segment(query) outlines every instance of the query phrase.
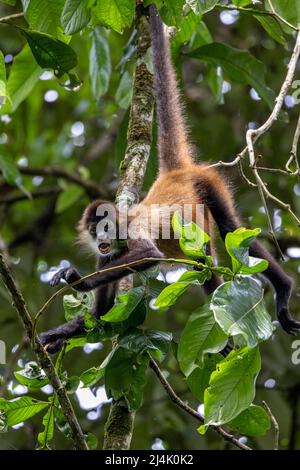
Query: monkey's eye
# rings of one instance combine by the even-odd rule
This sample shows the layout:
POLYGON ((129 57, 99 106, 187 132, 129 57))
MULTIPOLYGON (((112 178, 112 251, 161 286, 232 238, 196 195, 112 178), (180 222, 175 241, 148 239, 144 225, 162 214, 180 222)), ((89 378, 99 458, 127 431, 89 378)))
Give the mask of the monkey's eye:
POLYGON ((95 238, 96 236, 96 225, 91 225, 89 228, 89 232, 92 237, 95 238))

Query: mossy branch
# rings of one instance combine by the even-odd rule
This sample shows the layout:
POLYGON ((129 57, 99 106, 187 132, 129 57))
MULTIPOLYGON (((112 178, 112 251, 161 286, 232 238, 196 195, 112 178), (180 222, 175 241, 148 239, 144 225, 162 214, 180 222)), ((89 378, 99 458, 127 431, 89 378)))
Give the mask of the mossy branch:
MULTIPOLYGON (((137 0, 136 13, 137 47, 135 74, 133 88, 133 93, 127 137, 127 148, 120 169, 120 183, 117 191, 116 202, 119 206, 128 207, 138 202, 150 153, 152 134, 152 127, 154 100, 153 87, 153 79, 150 50, 151 42, 148 17, 142 5, 137 0)), ((105 426, 104 441, 103 449, 126 450, 130 449, 134 423, 135 413, 129 410, 125 398, 112 403, 108 420, 105 426)), ((128 291, 132 286, 132 280, 126 277, 119 285, 121 291, 128 291)))

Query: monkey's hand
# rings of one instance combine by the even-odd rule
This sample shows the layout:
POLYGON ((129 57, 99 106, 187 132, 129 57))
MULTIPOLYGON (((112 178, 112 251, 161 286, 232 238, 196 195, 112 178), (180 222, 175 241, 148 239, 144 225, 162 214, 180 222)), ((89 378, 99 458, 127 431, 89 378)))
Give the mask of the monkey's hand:
POLYGON ((288 334, 295 335, 300 332, 300 322, 294 319, 289 312, 289 301, 293 285, 293 284, 289 279, 285 284, 283 283, 279 292, 277 292, 276 299, 276 311, 278 320, 281 326, 288 334))
POLYGON ((50 281, 50 285, 53 287, 59 285, 61 280, 63 280, 70 284, 79 280, 81 277, 77 270, 73 267, 69 267, 67 268, 63 268, 56 272, 50 281))

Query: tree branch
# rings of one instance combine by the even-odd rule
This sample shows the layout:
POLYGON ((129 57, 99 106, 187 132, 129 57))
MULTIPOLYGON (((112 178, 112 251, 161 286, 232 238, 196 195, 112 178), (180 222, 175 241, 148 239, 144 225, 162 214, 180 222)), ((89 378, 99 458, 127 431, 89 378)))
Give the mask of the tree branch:
POLYGON ((269 415, 274 427, 275 433, 274 446, 274 450, 278 450, 279 446, 279 438, 280 432, 278 423, 270 408, 264 400, 262 403, 268 414, 269 415))
MULTIPOLYGON (((129 119, 127 147, 121 167, 120 181, 116 197, 116 203, 121 207, 129 207, 138 201, 150 153, 152 134, 152 126, 154 99, 153 90, 153 76, 147 67, 148 53, 151 43, 149 21, 140 0, 137 0, 136 5, 137 53, 133 91, 133 95, 129 119)), ((129 410, 127 403, 124 398, 112 403, 108 420, 105 426, 103 449, 126 450, 130 448, 134 423, 135 413, 129 410)), ((118 285, 121 291, 125 292, 132 287, 132 280, 127 278, 118 285)))
POLYGON ((106 198, 110 195, 104 188, 100 188, 98 184, 92 181, 83 179, 78 173, 72 172, 65 169, 61 167, 52 166, 40 168, 32 168, 20 166, 18 168, 21 173, 25 175, 42 176, 52 178, 61 178, 65 180, 76 184, 84 188, 88 195, 92 198, 106 198))
POLYGON ((33 350, 41 367, 45 372, 56 394, 65 418, 70 427, 74 444, 77 450, 88 450, 83 433, 77 419, 66 391, 57 373, 50 357, 42 345, 38 337, 34 334, 33 323, 29 313, 24 299, 15 282, 2 254, 0 252, 0 273, 7 288, 12 298, 13 304, 18 313, 20 319, 33 350))
MULTIPOLYGON (((196 411, 192 408, 185 402, 180 399, 162 373, 157 363, 152 359, 150 361, 150 366, 156 375, 169 396, 174 403, 186 412, 204 424, 204 418, 196 411)), ((218 433, 223 439, 229 442, 235 446, 243 450, 252 450, 251 448, 241 442, 232 435, 227 432, 221 427, 217 426, 213 426, 212 429, 218 433)))

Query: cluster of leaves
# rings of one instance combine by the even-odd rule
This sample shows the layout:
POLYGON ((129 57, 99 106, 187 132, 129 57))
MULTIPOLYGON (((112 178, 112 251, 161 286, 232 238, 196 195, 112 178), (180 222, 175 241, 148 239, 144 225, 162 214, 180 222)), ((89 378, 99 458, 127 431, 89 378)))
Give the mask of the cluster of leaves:
MULTIPOLYGON (((252 276, 265 270, 268 265, 267 261, 249 257, 249 246, 260 231, 241 228, 226 236, 226 249, 232 260, 232 268, 214 266, 211 256, 206 255, 206 246, 210 237, 194 223, 186 224, 176 212, 173 218, 173 231, 179 238, 180 247, 187 258, 184 262, 193 266, 195 270, 185 272, 178 281, 166 287, 164 283, 157 280, 157 268, 140 275, 141 285, 133 288, 128 292, 117 297, 115 305, 97 321, 90 312, 93 301, 93 294, 68 295, 64 297, 65 316, 68 321, 79 315, 84 316, 87 333, 86 337, 72 339, 58 359, 56 369, 60 371, 63 354, 84 343, 110 340, 118 334, 118 343, 100 365, 90 368, 77 377, 68 377, 65 371, 61 375, 69 393, 74 393, 78 387, 92 387, 102 379, 108 396, 114 399, 125 398, 131 410, 136 410, 141 406, 150 358, 161 362, 169 352, 173 352, 192 392, 200 403, 204 402, 205 424, 198 429, 201 434, 209 427, 226 424, 229 428, 250 436, 265 434, 270 426, 270 419, 263 408, 253 404, 256 379, 261 367, 258 344, 273 335, 274 327, 264 305, 264 294, 260 282, 252 276), (205 304, 195 310, 189 318, 183 331, 179 343, 175 344, 171 333, 150 330, 142 327, 151 302, 163 312, 173 305, 191 285, 202 285, 214 274, 224 274, 227 280, 219 286, 205 304), (223 358, 220 352, 225 349, 230 337, 235 346, 227 357, 223 358)), ((48 446, 53 436, 55 418, 59 412, 58 428, 68 432, 66 425, 59 425, 62 417, 54 394, 46 403, 27 396, 9 401, 2 399, 0 405, 2 411, 3 429, 21 422, 47 408, 43 419, 44 429, 39 435, 37 443, 44 448, 48 446)), ((15 373, 16 380, 34 390, 42 387, 49 382, 37 365, 29 364, 25 369, 15 373)))

